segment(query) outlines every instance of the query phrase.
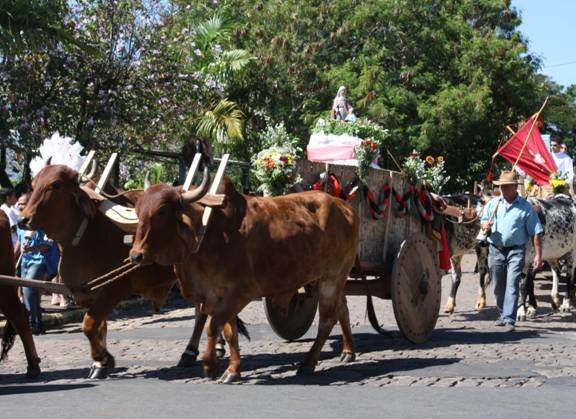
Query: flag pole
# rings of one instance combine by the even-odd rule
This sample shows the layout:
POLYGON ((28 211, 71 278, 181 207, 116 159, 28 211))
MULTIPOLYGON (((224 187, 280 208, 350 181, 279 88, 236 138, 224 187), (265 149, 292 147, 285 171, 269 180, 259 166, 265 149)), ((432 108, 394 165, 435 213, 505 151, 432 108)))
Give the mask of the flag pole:
POLYGON ((549 96, 547 96, 543 104, 536 114, 533 116, 534 118, 529 131, 525 139, 524 143, 520 152, 516 160, 516 161, 512 167, 512 171, 514 171, 527 145, 529 139, 536 123, 540 115, 547 103, 549 96))

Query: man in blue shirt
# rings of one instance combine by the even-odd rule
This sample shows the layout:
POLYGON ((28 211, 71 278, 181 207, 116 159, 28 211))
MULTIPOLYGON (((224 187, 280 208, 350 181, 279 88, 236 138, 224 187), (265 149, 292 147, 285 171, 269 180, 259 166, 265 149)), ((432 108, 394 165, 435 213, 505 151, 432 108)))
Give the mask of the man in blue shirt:
POLYGON ((519 290, 519 284, 522 272, 525 265, 525 245, 532 237, 535 253, 533 264, 534 269, 540 268, 542 264, 541 240, 540 236, 544 231, 535 212, 530 203, 517 194, 518 180, 515 171, 503 171, 499 179, 492 183, 500 186, 501 196, 495 198, 490 201, 483 213, 481 221, 483 231, 490 231, 488 238, 490 244, 488 262, 491 276, 495 283, 494 291, 496 299, 496 303, 500 316, 496 324, 504 327, 506 331, 513 331, 516 318, 519 290))

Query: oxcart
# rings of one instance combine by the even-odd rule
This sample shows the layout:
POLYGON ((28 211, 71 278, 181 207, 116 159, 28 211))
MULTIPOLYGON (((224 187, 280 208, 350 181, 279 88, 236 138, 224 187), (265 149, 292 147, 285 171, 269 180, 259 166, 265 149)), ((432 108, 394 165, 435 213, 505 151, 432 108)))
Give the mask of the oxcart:
MULTIPOLYGON (((358 263, 351 273, 346 288, 346 295, 376 297, 392 300, 394 314, 400 330, 409 341, 419 343, 426 341, 435 327, 441 303, 441 275, 438 262, 438 244, 425 233, 424 224, 414 210, 403 216, 397 216, 391 204, 386 207, 381 219, 374 219, 369 213, 368 202, 359 191, 350 202, 360 217, 360 240, 358 250, 358 263)), ((314 320, 318 304, 318 296, 313 287, 306 287, 299 290, 292 300, 288 312, 279 310, 269 299, 264 298, 265 311, 270 325, 277 335, 287 340, 296 340, 307 332, 314 320)), ((371 191, 379 191, 386 185, 392 190, 403 191, 409 186, 407 177, 402 173, 386 170, 370 169, 365 183, 371 191)), ((128 234, 126 244, 130 244, 137 221, 134 211, 105 201, 100 204, 99 209, 128 234)), ((0 282, 24 286, 33 286, 50 292, 71 293, 64 285, 0 276, 0 282)), ((317 182, 320 174, 326 171, 325 164, 300 161, 299 170, 305 186, 317 182)), ((343 185, 356 178, 356 166, 330 165, 329 169, 343 185)), ((94 291, 121 277, 113 272, 87 282, 87 290, 94 291)), ((117 156, 114 154, 108 163, 95 189, 95 193, 100 193, 109 177, 117 156)), ((210 192, 215 194, 229 157, 225 156, 222 160, 210 192)), ((185 190, 189 188, 199 163, 200 155, 196 155, 184 185, 185 190)), ((373 312, 368 314, 373 326, 379 328, 373 312)), ((203 222, 207 225, 211 211, 208 207, 203 222)), ((87 169, 87 162, 80 173, 87 169)), ((374 310, 369 303, 368 310, 374 310)))
MULTIPOLYGON (((350 275, 346 288, 346 295, 364 295, 392 300, 394 314, 401 333, 411 342, 420 343, 426 341, 435 327, 441 305, 441 274, 438 261, 438 242, 427 235, 422 221, 415 211, 403 216, 396 216, 391 203, 385 208, 382 219, 375 219, 370 215, 367 201, 359 191, 351 201, 360 218, 360 240, 358 250, 359 262, 350 275)), ((287 340, 297 339, 304 335, 313 323, 319 299, 312 288, 300 289, 292 299, 288 313, 281 312, 266 297, 263 302, 269 323, 277 335, 287 340)), ((407 177, 402 173, 386 170, 370 169, 366 182, 367 187, 376 193, 386 185, 397 191, 404 191, 409 186, 407 177)), ((304 185, 311 185, 318 181, 320 174, 326 171, 325 164, 306 161, 299 164, 299 169, 304 185)), ((356 178, 356 166, 330 165, 329 169, 343 186, 356 178)), ((371 322, 374 327, 378 327, 372 316, 371 322)), ((373 309, 369 302, 369 310, 373 309)))

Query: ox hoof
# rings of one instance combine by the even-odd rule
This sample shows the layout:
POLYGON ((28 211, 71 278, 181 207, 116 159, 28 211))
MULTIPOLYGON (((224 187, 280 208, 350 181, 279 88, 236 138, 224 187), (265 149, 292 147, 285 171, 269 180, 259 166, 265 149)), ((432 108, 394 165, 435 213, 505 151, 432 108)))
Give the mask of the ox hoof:
POLYGON ((214 380, 218 379, 218 367, 211 368, 207 368, 206 366, 203 367, 204 377, 210 379, 210 380, 214 380))
POLYGON ((444 313, 447 314, 453 314, 454 310, 454 307, 450 306, 446 306, 444 309, 444 313))
POLYGON ((564 313, 569 313, 571 312, 573 308, 569 303, 565 302, 564 302, 560 308, 560 311, 564 313))
POLYGON ((107 367, 99 367, 93 366, 90 371, 88 378, 91 379, 103 379, 107 378, 109 368, 107 367))
POLYGON ((552 299, 551 302, 551 306, 553 311, 558 311, 560 306, 560 301, 557 299, 552 299))
POLYGON ((40 375, 41 371, 41 370, 38 364, 34 365, 30 365, 27 367, 26 378, 29 379, 34 379, 38 377, 40 375))
POLYGON ((484 301, 479 301, 478 303, 477 301, 476 308, 479 312, 480 311, 486 308, 486 302, 484 301))
POLYGON ((197 355, 183 353, 177 365, 177 367, 182 368, 190 368, 196 365, 197 355))
POLYGON ((536 308, 532 307, 529 307, 526 311, 526 315, 525 319, 534 319, 536 316, 536 308))
POLYGON ((342 353, 340 357, 340 361, 344 363, 349 363, 355 361, 355 354, 346 352, 347 353, 342 353))
POLYGON ((299 376, 310 376, 314 375, 315 367, 313 367, 301 365, 297 370, 296 375, 299 376))
POLYGON ((218 382, 222 384, 229 384, 240 381, 241 375, 240 377, 240 373, 236 372, 233 372, 225 371, 223 375, 220 378, 218 382))
POLYGON ((517 317, 517 322, 521 322, 526 321, 526 316, 523 314, 518 314, 517 317))

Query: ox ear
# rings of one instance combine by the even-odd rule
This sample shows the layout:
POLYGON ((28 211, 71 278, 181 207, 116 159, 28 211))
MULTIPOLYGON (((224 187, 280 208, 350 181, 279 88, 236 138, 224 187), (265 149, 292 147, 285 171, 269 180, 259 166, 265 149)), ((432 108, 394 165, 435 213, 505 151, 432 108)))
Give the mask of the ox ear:
POLYGON ((207 207, 218 208, 225 206, 226 202, 226 196, 223 194, 212 194, 208 193, 203 197, 199 200, 197 202, 202 205, 207 207))
POLYGON ((196 231, 194 227, 194 223, 192 219, 185 213, 183 212, 177 216, 180 218, 177 226, 177 233, 180 238, 186 243, 187 247, 191 248, 195 248, 198 241, 196 231))
POLYGON ((96 213, 97 209, 95 204, 90 198, 84 191, 80 190, 80 192, 73 194, 81 211, 84 215, 90 218, 94 217, 96 213))

